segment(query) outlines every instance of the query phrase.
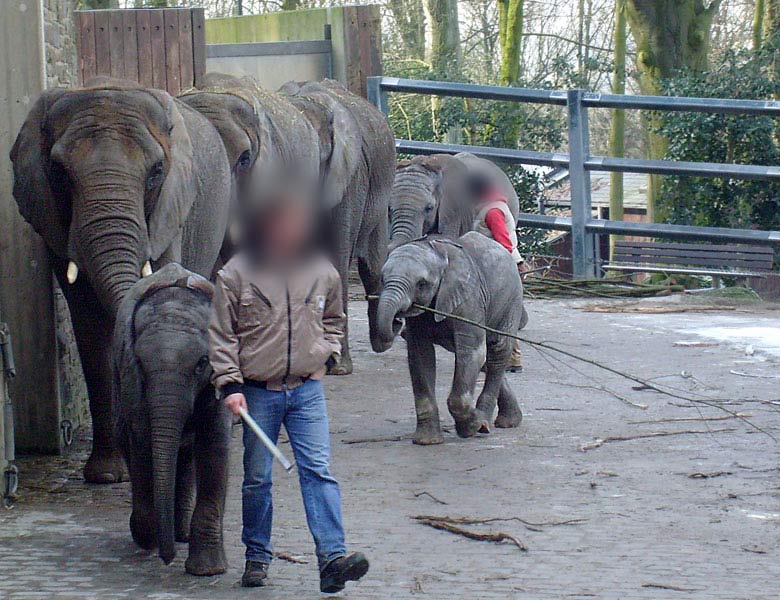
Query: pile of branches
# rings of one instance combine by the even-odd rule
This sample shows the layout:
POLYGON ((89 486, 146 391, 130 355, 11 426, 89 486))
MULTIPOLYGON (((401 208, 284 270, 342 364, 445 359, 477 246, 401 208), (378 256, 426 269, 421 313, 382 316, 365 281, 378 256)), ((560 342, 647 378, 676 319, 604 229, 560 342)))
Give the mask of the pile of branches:
POLYGON ((610 298, 630 297, 628 298, 666 296, 676 292, 683 292, 685 288, 681 285, 665 284, 647 284, 615 279, 596 279, 574 280, 535 277, 527 277, 524 281, 524 292, 531 298, 593 297, 610 298))

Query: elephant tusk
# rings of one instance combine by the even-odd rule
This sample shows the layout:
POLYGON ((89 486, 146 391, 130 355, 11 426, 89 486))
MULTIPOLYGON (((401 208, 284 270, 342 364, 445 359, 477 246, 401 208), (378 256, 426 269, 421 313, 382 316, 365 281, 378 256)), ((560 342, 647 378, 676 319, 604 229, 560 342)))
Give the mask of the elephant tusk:
POLYGON ((66 276, 68 283, 72 285, 76 282, 78 275, 79 270, 76 264, 72 260, 68 264, 67 269, 66 276))
POLYGON ((142 278, 145 278, 151 275, 153 271, 152 272, 152 267, 149 261, 146 261, 142 268, 141 273, 142 278))

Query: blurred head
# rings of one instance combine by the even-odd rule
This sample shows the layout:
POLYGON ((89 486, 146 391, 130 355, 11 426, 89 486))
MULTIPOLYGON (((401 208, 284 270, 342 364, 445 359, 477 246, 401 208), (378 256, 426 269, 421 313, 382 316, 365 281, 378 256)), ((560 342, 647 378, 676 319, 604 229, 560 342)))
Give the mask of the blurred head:
POLYGON ((466 183, 469 197, 475 202, 481 202, 489 199, 492 191, 493 185, 489 177, 483 173, 470 173, 466 183))
POLYGON ((308 255, 313 248, 315 240, 314 226, 315 222, 312 203, 298 196, 291 194, 279 194, 254 211, 246 220, 246 236, 247 246, 251 256, 263 262, 280 265, 290 264, 308 255))

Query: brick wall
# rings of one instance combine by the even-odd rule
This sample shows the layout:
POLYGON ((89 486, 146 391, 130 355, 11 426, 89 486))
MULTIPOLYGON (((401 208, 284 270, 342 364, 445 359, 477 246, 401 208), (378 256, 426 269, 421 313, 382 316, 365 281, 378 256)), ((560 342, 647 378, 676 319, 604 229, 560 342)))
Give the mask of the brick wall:
POLYGON ((75 36, 75 28, 73 18, 74 0, 44 0, 43 4, 45 35, 47 71, 47 87, 76 85, 77 62, 75 36))

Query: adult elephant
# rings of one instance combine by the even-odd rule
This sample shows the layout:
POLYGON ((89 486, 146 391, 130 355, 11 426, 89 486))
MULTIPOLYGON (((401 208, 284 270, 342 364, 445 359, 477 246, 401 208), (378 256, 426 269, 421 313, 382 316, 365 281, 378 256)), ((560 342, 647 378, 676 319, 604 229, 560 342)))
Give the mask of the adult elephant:
POLYGON ((511 213, 516 218, 519 213, 519 201, 516 193, 506 174, 494 163, 469 153, 460 153, 456 155, 438 154, 416 157, 409 161, 402 161, 397 166, 390 204, 390 249, 430 233, 438 233, 454 239, 473 229, 475 199, 469 195, 467 181, 468 177, 475 173, 486 175, 506 198, 511 213))
POLYGON ((43 238, 48 248, 51 264, 68 302, 88 391, 93 427, 93 448, 84 470, 85 480, 95 483, 113 483, 127 478, 125 464, 115 445, 111 417, 111 394, 110 342, 116 313, 125 294, 137 280, 162 264, 175 261, 209 278, 224 239, 230 199, 230 170, 217 130, 203 116, 162 91, 143 88, 135 83, 100 77, 91 80, 81 89, 52 89, 41 95, 28 115, 11 152, 14 175, 14 196, 22 215, 43 238))
MULTIPOLYGON (((266 92, 253 80, 212 73, 207 75, 201 89, 188 91, 181 98, 209 118, 221 134, 235 175, 241 201, 247 202, 278 177, 277 173, 295 173, 297 179, 309 180, 313 172, 317 178, 326 237, 332 258, 341 276, 346 307, 350 261, 357 257, 361 279, 368 295, 378 293, 381 267, 386 254, 388 200, 392 185, 395 154, 393 137, 384 115, 363 99, 350 93, 336 82, 286 84, 279 93, 266 92)), ((376 300, 369 301, 369 318, 372 346, 377 350, 385 349, 375 328, 376 300)), ((332 373, 345 374, 352 372, 352 363, 346 335, 341 360, 332 373)))

